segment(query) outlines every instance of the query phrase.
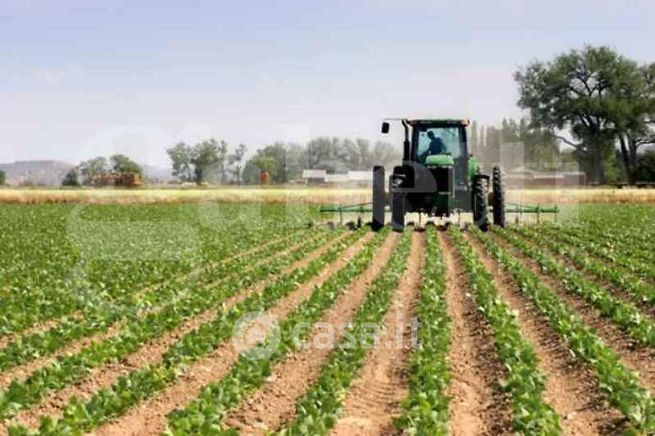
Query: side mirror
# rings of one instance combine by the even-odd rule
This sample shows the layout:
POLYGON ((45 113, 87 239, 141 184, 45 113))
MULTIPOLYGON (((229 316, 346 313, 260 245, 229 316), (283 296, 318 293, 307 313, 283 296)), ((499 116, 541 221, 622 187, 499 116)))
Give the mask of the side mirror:
POLYGON ((386 134, 389 133, 390 127, 390 126, 389 122, 385 121, 384 121, 381 126, 381 132, 382 134, 386 134))

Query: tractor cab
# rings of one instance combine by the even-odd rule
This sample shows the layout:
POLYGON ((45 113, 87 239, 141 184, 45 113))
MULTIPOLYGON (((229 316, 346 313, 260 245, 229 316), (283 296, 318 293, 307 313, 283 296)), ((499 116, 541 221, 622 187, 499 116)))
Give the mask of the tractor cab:
MULTIPOLYGON (((398 119, 404 130, 403 151, 403 161, 394 168, 389 180, 389 195, 384 193, 384 169, 378 166, 374 168, 373 179, 373 223, 375 227, 384 221, 383 210, 388 202, 392 213, 392 224, 397 231, 404 227, 404 215, 409 212, 422 213, 437 217, 448 217, 454 212, 473 212, 474 221, 482 229, 487 229, 488 197, 488 188, 491 177, 480 173, 477 160, 469 153, 466 131, 468 120, 450 119, 398 119)), ((494 170, 494 222, 504 226, 504 191, 500 171, 497 166, 494 170)), ((382 124, 382 134, 390 132, 390 120, 385 120, 382 124)))

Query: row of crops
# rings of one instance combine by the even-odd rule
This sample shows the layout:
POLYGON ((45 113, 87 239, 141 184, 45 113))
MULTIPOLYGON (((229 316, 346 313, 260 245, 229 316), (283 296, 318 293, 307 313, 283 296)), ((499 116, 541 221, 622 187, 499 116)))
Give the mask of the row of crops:
MULTIPOLYGON (((208 211, 196 205, 102 206, 41 205, 0 207, 3 246, 12 248, 0 253, 1 286, 0 303, 7 309, 0 320, 0 421, 9 434, 79 434, 112 430, 117 434, 132 430, 119 424, 136 409, 144 418, 143 433, 192 434, 238 433, 234 412, 249 409, 253 395, 276 381, 275 369, 295 356, 314 338, 316 325, 356 295, 357 279, 376 270, 332 349, 319 360, 316 373, 292 401, 293 411, 283 411, 273 397, 269 408, 285 415, 280 424, 267 429, 265 419, 256 428, 281 434, 328 434, 350 413, 346 400, 376 345, 370 326, 385 327, 414 243, 412 232, 396 235, 386 229, 379 233, 306 226, 314 212, 281 205, 230 205, 208 211), (244 314, 265 314, 290 301, 296 301, 255 346, 231 358, 228 345, 244 314), (189 399, 150 414, 151 399, 168 402, 166 392, 198 378, 198 369, 222 361, 225 369, 203 379, 189 399), (124 363, 150 347, 154 350, 136 367, 124 363)), ((601 406, 623 417, 610 431, 655 432, 652 360, 635 367, 633 356, 653 356, 655 333, 653 302, 655 276, 652 272, 652 224, 643 224, 655 214, 651 207, 631 206, 598 219, 599 208, 581 209, 579 222, 463 232, 453 226, 443 231, 430 224, 419 237, 425 239, 424 265, 413 306, 417 344, 397 365, 403 374, 404 399, 394 407, 392 428, 412 434, 443 434, 457 430, 454 409, 472 407, 453 398, 453 351, 461 345, 453 341, 453 319, 463 314, 453 310, 446 287, 464 294, 479 316, 479 322, 493 347, 481 358, 499 364, 492 386, 506 398, 507 429, 525 434, 557 434, 569 431, 571 416, 549 395, 549 371, 540 359, 540 349, 523 330, 515 300, 531 306, 545 322, 551 335, 594 380, 601 406), (590 316, 610 325, 630 347, 630 354, 588 323, 590 316), (448 274, 446 262, 454 262, 459 275, 448 274), (571 300, 590 309, 580 314, 571 300), (500 280, 498 273, 510 278, 512 285, 500 280)), ((281 382, 294 384, 294 373, 288 373, 281 382)))

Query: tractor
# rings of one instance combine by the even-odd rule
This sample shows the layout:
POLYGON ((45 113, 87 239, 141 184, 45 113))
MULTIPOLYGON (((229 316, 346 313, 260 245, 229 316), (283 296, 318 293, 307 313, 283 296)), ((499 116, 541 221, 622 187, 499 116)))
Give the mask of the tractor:
MULTIPOLYGON (((505 193, 503 177, 500 167, 494 166, 491 175, 481 173, 477 159, 469 153, 466 131, 468 120, 439 119, 398 119, 404 130, 403 153, 402 163, 394 168, 388 180, 388 193, 385 192, 385 170, 383 166, 374 166, 373 171, 373 183, 372 228, 379 231, 385 224, 385 209, 390 206, 393 230, 403 232, 405 224, 405 214, 410 213, 425 214, 429 217, 450 217, 453 213, 472 212, 474 224, 485 232, 489 227, 489 209, 491 209, 494 225, 505 227, 505 193)), ((382 134, 389 134, 391 118, 382 122, 382 134)))

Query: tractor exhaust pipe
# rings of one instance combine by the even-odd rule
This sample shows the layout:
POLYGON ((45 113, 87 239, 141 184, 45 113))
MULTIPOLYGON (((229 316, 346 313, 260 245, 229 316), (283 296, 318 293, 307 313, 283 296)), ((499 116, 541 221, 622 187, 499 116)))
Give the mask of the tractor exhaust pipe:
POLYGON ((403 163, 404 163, 410 160, 410 150, 409 129, 409 125, 406 120, 402 120, 402 124, 404 128, 403 154, 403 163))

